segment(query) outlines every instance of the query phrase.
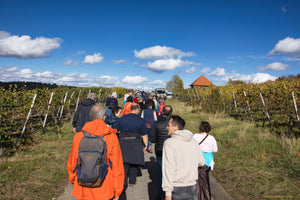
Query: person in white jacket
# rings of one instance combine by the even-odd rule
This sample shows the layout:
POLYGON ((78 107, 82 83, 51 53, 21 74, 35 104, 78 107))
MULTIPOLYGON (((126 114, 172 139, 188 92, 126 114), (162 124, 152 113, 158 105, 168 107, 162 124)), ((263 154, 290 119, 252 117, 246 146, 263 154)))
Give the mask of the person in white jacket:
POLYGON ((201 151, 197 143, 193 138, 193 133, 188 130, 184 130, 185 122, 180 116, 174 115, 171 118, 167 127, 168 133, 171 137, 165 141, 163 146, 162 167, 162 171, 163 175, 162 180, 162 187, 165 194, 165 200, 198 200, 196 182, 198 178, 198 166, 204 166, 204 159, 201 151))

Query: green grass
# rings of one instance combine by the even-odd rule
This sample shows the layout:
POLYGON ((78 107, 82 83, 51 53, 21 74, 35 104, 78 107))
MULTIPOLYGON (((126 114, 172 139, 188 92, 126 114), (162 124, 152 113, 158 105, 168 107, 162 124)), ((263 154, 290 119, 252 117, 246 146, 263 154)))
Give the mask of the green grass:
POLYGON ((195 133, 199 132, 198 129, 200 122, 203 120, 209 121, 212 126, 211 134, 216 138, 219 150, 215 154, 215 167, 212 173, 215 177, 232 196, 236 199, 270 199, 274 198, 285 199, 300 199, 300 179, 300 160, 299 156, 300 148, 300 140, 295 138, 279 137, 274 133, 270 133, 268 129, 259 128, 248 122, 239 121, 229 117, 223 113, 211 114, 203 113, 192 108, 181 102, 179 103, 174 100, 166 101, 173 106, 174 114, 178 114, 184 118, 186 122, 186 128, 195 133))
MULTIPOLYGON (((174 112, 184 118, 186 122, 186 129, 192 130, 193 134, 198 132, 198 128, 201 120, 209 121, 212 126, 211 134, 216 138, 219 150, 214 154, 216 163, 212 174, 235 199, 300 199, 299 189, 300 181, 300 159, 299 155, 300 149, 300 144, 299 139, 294 138, 280 137, 266 129, 256 127, 255 125, 250 123, 236 120, 227 116, 223 113, 211 114, 203 113, 184 103, 171 99, 167 99, 166 104, 172 105, 174 112)), ((62 194, 67 183, 67 173, 66 166, 67 160, 71 147, 74 134, 70 123, 66 123, 60 130, 60 135, 54 132, 35 134, 31 146, 25 146, 17 152, 14 156, 6 157, 1 161, 0 168, 0 199, 50 199, 55 198, 62 194)))
POLYGON ((32 146, 25 146, 17 151, 13 157, 6 157, 1 161, 0 170, 0 199, 52 199, 62 193, 67 181, 67 176, 66 165, 68 156, 71 148, 73 135, 70 124, 67 124, 62 128, 60 136, 53 132, 49 132, 45 134, 38 133, 34 135, 34 140, 32 146))

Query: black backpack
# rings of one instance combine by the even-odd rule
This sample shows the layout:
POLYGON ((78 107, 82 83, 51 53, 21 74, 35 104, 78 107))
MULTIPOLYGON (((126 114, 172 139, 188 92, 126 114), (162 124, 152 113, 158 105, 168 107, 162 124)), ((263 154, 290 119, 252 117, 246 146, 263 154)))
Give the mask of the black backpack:
POLYGON ((78 160, 76 167, 74 170, 74 173, 77 169, 78 184, 85 187, 100 187, 107 173, 107 169, 108 165, 107 166, 106 154, 107 148, 106 143, 103 139, 103 136, 93 136, 85 131, 83 130, 84 136, 81 140, 79 145, 78 160))

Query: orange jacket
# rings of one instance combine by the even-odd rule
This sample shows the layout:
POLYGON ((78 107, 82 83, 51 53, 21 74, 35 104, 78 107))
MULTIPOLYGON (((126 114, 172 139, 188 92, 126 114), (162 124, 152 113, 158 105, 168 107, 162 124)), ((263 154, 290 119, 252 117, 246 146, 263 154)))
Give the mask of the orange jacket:
POLYGON ((108 200, 114 197, 119 197, 123 190, 125 176, 122 155, 118 139, 116 135, 117 130, 108 127, 102 119, 98 119, 86 123, 82 129, 95 136, 105 136, 102 138, 106 141, 107 149, 107 163, 112 162, 112 168, 108 167, 108 171, 106 176, 101 186, 102 187, 91 188, 83 187, 78 185, 77 178, 77 171, 73 174, 78 158, 78 150, 80 141, 84 136, 83 132, 79 132, 74 135, 73 142, 71 152, 69 156, 67 164, 67 168, 69 176, 69 183, 74 184, 72 194, 75 198, 82 200, 91 200, 95 199, 108 200))
POLYGON ((124 108, 122 112, 122 116, 127 115, 127 114, 131 113, 131 107, 133 103, 134 102, 126 102, 124 106, 124 108))

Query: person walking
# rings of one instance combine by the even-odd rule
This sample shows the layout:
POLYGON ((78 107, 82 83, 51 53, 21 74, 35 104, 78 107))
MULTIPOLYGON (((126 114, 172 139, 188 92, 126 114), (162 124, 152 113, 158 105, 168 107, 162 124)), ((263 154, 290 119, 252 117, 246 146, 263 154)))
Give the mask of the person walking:
POLYGON ((138 116, 139 112, 140 112, 140 108, 138 104, 133 104, 131 107, 131 113, 121 117, 117 124, 117 128, 119 132, 119 140, 121 148, 123 158, 125 174, 124 190, 120 198, 122 200, 126 199, 126 190, 128 186, 128 182, 132 185, 136 183, 136 179, 139 171, 139 168, 145 164, 144 159, 144 153, 147 149, 148 139, 145 120, 138 116))
POLYGON ((105 200, 117 200, 123 191, 125 174, 124 175, 124 171, 122 155, 118 139, 116 135, 117 130, 108 127, 103 120, 102 120, 105 114, 105 107, 101 104, 97 104, 92 107, 90 114, 90 118, 92 121, 86 123, 82 129, 83 131, 79 132, 74 135, 72 147, 68 160, 67 164, 68 178, 70 183, 73 184, 73 189, 72 194, 76 199, 85 200, 87 199, 92 200, 100 199, 105 200), (84 136, 83 130, 84 131, 89 132, 91 136, 103 136, 103 139, 106 143, 106 157, 108 169, 105 177, 101 186, 92 188, 86 187, 79 185, 78 181, 77 170, 75 171, 78 162, 79 156, 79 147, 81 140, 84 136))
POLYGON ((109 125, 112 128, 117 128, 116 125, 121 116, 122 108, 118 106, 114 106, 116 107, 113 107, 112 111, 112 115, 111 116, 107 116, 105 119, 105 123, 109 125))
POLYGON ((81 130, 85 123, 91 121, 90 116, 89 118, 89 113, 91 109, 95 104, 94 102, 96 97, 95 93, 88 93, 87 96, 87 98, 80 103, 74 115, 72 123, 73 128, 73 132, 76 132, 74 133, 81 131, 81 130))
POLYGON ((185 122, 180 116, 173 115, 170 120, 167 127, 168 131, 168 135, 172 136, 165 141, 163 146, 162 167, 162 174, 163 172, 162 185, 163 190, 165 193, 165 200, 198 200, 197 193, 196 181, 198 178, 198 166, 204 166, 204 159, 201 151, 197 143, 193 138, 193 134, 188 130, 184 130, 185 122))
POLYGON ((199 199, 204 199, 208 200, 211 199, 210 185, 209 182, 209 170, 213 170, 215 162, 214 161, 213 152, 217 152, 218 150, 217 142, 213 136, 208 134, 210 132, 211 128, 209 122, 203 121, 201 121, 201 123, 199 127, 199 133, 194 134, 193 138, 198 142, 200 150, 201 150, 205 161, 205 167, 199 169, 198 189, 199 195, 198 193, 199 199))
POLYGON ((170 105, 166 105, 162 110, 162 114, 160 119, 156 122, 155 123, 148 136, 150 141, 155 143, 156 164, 157 165, 158 185, 158 193, 157 200, 161 200, 165 198, 164 197, 162 187, 162 157, 163 147, 165 140, 169 138, 167 127, 170 119, 172 115, 172 108, 170 105))
MULTIPOLYGON (((152 109, 152 103, 149 101, 147 101, 145 107, 147 108, 143 110, 141 116, 145 121, 146 123, 147 133, 148 135, 150 131, 153 126, 155 121, 157 121, 157 116, 156 111, 152 109)), ((147 151, 150 153, 152 153, 152 143, 149 139, 149 143, 147 151)))
POLYGON ((107 116, 111 116, 112 114, 112 110, 114 107, 118 107, 117 93, 115 92, 113 92, 110 98, 107 99, 106 104, 107 108, 106 113, 107 116))
POLYGON ((133 104, 133 97, 132 96, 128 96, 127 100, 125 104, 122 112, 122 116, 126 115, 130 113, 131 113, 131 107, 133 104))
POLYGON ((124 96, 124 100, 122 108, 124 108, 126 101, 127 103, 127 98, 130 96, 132 96, 132 93, 129 89, 126 94, 124 96))

